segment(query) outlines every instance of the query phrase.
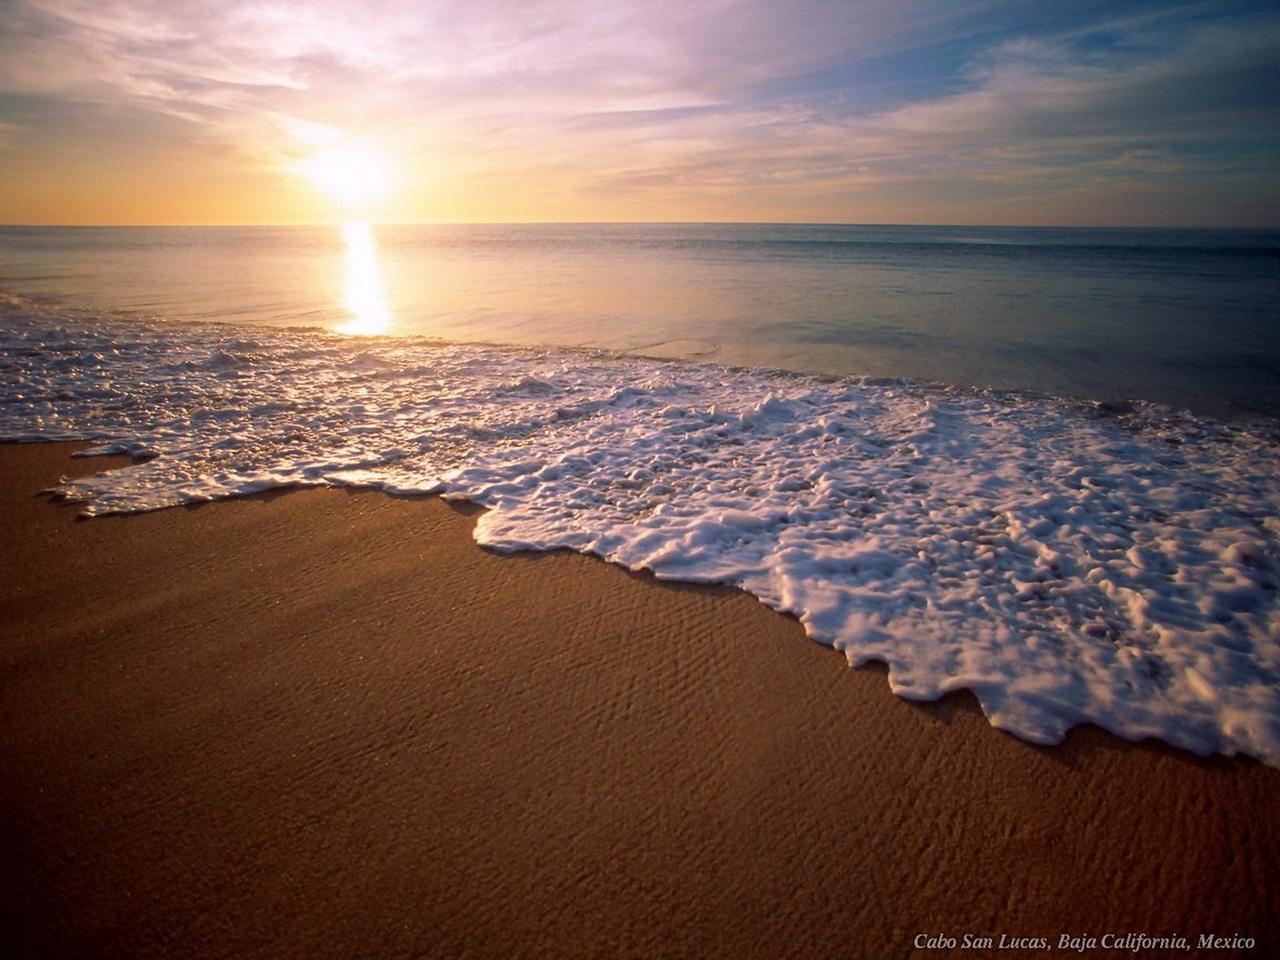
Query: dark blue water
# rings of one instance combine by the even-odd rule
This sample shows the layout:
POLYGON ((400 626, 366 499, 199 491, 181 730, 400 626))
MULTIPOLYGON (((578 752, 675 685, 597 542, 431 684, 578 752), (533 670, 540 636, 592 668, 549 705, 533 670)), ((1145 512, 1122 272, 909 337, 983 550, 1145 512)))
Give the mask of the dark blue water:
POLYGON ((1280 415, 1280 231, 1237 231, 952 227, 947 226, 633 225, 472 225, 264 228, 0 228, 0 289, 62 305, 172 317, 327 326, 354 333, 412 333, 457 340, 596 346, 622 351, 839 374, 853 373, 1023 388, 1101 399, 1145 398, 1222 416, 1280 415))

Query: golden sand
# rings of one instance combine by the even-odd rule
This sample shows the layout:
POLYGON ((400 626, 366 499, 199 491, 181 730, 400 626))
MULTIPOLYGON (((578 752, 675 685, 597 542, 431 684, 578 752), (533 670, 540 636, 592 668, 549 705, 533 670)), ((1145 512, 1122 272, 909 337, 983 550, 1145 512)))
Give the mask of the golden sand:
POLYGON ((735 590, 663 584, 575 554, 492 556, 471 542, 475 512, 439 501, 332 490, 293 492, 137 516, 76 520, 74 507, 31 495, 63 474, 95 471, 102 460, 70 460, 68 445, 1 446, 0 637, 0 955, 23 957, 907 957, 918 934, 1046 937, 1116 933, 1252 935, 1260 958, 1280 942, 1280 772, 1247 760, 1201 759, 1155 744, 1130 745, 1092 728, 1077 729, 1060 748, 1036 748, 990 728, 967 694, 917 706, 890 695, 882 669, 850 670, 838 654, 807 641, 798 625, 735 590))

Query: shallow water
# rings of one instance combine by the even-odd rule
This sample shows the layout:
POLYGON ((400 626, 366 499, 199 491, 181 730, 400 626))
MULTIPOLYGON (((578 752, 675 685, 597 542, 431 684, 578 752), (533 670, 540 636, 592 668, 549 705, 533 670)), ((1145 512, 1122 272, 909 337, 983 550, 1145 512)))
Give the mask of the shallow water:
POLYGON ((313 325, 359 333, 418 334, 452 340, 575 346, 821 373, 901 377, 1019 388, 1098 399, 1139 398, 1221 416, 1280 414, 1280 233, 1273 231, 1119 230, 1030 228, 694 225, 481 225, 261 228, 0 228, 0 288, 62 306, 120 310, 168 319, 213 319, 277 325, 313 325))
POLYGON ((464 498, 487 506, 476 537, 494 550, 571 548, 667 578, 732 584, 799 618, 812 638, 842 650, 854 664, 881 659, 898 694, 923 700, 970 688, 993 724, 1038 742, 1055 742, 1074 724, 1091 721, 1130 739, 1151 736, 1199 752, 1247 753, 1280 767, 1280 340, 1280 235, 1258 232, 735 226, 541 226, 341 228, 0 229, 0 329, 0 439, 94 439, 141 462, 61 487, 91 514, 153 509, 289 485, 343 484, 464 498), (1079 399, 1139 398, 1136 404, 1096 404, 1079 399), (639 354, 702 362, 666 364, 639 354))
POLYGON ((1274 422, 1228 423, 1141 404, 1121 409, 1044 396, 863 378, 824 379, 775 371, 627 358, 596 351, 432 344, 419 338, 355 338, 331 332, 175 321, 136 321, 0 298, 0 439, 95 439, 142 462, 62 486, 91 513, 145 510, 293 485, 351 485, 464 498, 489 507, 475 529, 478 541, 497 550, 571 548, 670 579, 731 584, 800 619, 809 635, 844 652, 851 662, 884 661, 895 693, 920 700, 970 688, 993 724, 1037 742, 1056 742, 1074 724, 1091 721, 1127 738, 1155 737, 1198 752, 1246 753, 1280 767, 1280 444, 1274 422))

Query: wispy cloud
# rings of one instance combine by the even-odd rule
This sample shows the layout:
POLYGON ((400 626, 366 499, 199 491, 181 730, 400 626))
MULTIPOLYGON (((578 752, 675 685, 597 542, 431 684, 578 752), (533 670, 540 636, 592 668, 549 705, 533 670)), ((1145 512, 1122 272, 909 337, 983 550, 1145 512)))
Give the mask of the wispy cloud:
POLYGON ((1038 182, 1049 196, 1086 193, 1089 186, 1164 182, 1168 188, 1197 176, 1196 190, 1212 190, 1204 176, 1252 174, 1271 187, 1271 214, 1275 213, 1276 162, 1280 159, 1280 23, 1196 25, 1154 48, 1138 22, 1114 29, 1106 50, 1080 50, 1080 35, 1003 42, 976 54, 960 72, 965 88, 882 112, 860 113, 827 103, 810 108, 801 102, 782 109, 726 108, 711 119, 701 114, 607 120, 611 126, 644 134, 633 145, 635 153, 621 169, 595 173, 596 189, 704 190, 751 190, 784 183, 795 192, 810 191, 815 202, 827 195, 913 183, 965 197, 966 188, 1004 186, 1008 197, 1026 203, 1038 182))
MULTIPOLYGON (((1280 13, 1263 3, 1076 3, 1066 13, 1012 0, 777 4, 763 0, 670 0, 608 4, 578 0, 532 0, 519 4, 415 0, 185 3, 115 0, 13 0, 0 34, 0 142, 16 149, 71 116, 107 115, 121 131, 156 117, 154 151, 171 150, 178 141, 231 153, 262 170, 283 169, 325 131, 359 131, 489 197, 474 215, 500 217, 502 191, 521 191, 520 208, 553 217, 558 203, 575 216, 697 215, 856 218, 860 212, 907 219, 951 219, 982 208, 1050 219, 1093 195, 1099 214, 1130 188, 1134 212, 1182 202, 1190 220, 1204 216, 1219 177, 1233 217, 1251 205, 1276 217, 1276 161, 1280 156, 1280 13), (3 104, 25 103, 20 119, 3 104)), ((81 119, 87 137, 111 138, 81 119)))

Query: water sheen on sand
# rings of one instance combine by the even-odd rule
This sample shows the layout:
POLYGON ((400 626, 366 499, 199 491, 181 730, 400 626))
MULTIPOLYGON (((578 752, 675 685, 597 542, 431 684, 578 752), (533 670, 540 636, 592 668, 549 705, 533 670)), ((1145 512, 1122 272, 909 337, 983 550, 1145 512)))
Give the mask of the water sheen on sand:
POLYGON ((800 619, 811 638, 842 650, 852 663, 884 660, 894 692, 928 700, 960 687, 973 690, 992 724, 1037 742, 1056 742, 1073 725, 1090 720, 1126 738, 1156 737, 1197 752, 1246 753, 1280 767, 1280 447, 1273 426, 1217 423, 1147 405, 1113 408, 1056 398, 858 378, 830 381, 773 371, 661 362, 583 352, 434 344, 412 339, 353 340, 316 331, 137 322, 48 310, 11 298, 0 329, 0 437, 11 440, 86 438, 102 441, 99 452, 129 452, 143 463, 61 485, 90 514, 147 510, 290 485, 352 485, 469 499, 490 508, 476 527, 479 542, 497 550, 569 548, 671 579, 732 584, 800 619))

